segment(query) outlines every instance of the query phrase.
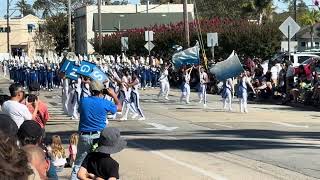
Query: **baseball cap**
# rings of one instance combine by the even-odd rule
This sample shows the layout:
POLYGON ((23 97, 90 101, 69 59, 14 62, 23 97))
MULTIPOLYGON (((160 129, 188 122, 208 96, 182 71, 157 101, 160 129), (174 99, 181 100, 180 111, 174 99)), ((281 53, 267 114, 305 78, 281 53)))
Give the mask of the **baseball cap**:
POLYGON ((104 88, 104 86, 101 82, 97 81, 92 81, 90 84, 90 89, 93 91, 102 91, 104 88))
POLYGON ((43 130, 39 124, 33 120, 26 120, 28 121, 24 121, 20 127, 17 134, 18 134, 18 137, 26 137, 36 139, 38 139, 43 136, 43 130))
POLYGON ((13 121, 9 115, 4 114, 0 114, 0 131, 4 134, 11 137, 16 135, 18 131, 18 127, 14 121, 13 121))

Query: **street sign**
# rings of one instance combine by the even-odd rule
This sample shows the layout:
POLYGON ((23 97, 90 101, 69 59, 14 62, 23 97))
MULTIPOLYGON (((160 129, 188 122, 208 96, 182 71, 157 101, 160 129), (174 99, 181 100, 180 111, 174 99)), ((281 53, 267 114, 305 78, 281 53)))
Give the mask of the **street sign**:
POLYGON ((290 47, 290 41, 293 36, 300 30, 300 26, 289 16, 280 26, 279 28, 282 33, 288 38, 288 49, 289 57, 289 61, 291 61, 291 59, 290 52, 291 54, 290 47))
POLYGON ((207 46, 209 47, 213 47, 218 45, 218 33, 207 33, 207 46))
POLYGON ((153 41, 154 40, 153 35, 154 37, 154 32, 152 31, 145 31, 145 41, 153 41))
POLYGON ((149 51, 150 51, 156 46, 151 42, 150 41, 146 43, 144 47, 149 51))
POLYGON ((125 51, 129 49, 128 42, 128 37, 121 37, 121 46, 123 51, 125 51))
POLYGON ((300 26, 289 16, 280 26, 279 28, 282 33, 288 38, 290 39, 300 30, 300 26))

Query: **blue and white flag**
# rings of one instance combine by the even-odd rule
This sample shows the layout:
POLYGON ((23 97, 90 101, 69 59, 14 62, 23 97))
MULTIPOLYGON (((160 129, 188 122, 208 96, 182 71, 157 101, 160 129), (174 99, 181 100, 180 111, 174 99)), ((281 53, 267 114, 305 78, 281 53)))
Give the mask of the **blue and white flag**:
POLYGON ((197 45, 191 48, 189 48, 183 51, 177 53, 173 55, 172 60, 172 61, 177 69, 178 68, 185 65, 198 65, 200 62, 199 53, 200 47, 199 49, 198 43, 197 45))

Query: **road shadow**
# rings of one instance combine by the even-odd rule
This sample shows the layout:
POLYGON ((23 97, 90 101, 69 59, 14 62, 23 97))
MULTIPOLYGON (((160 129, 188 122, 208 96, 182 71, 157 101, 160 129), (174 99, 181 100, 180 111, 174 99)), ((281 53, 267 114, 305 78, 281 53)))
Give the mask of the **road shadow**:
MULTIPOLYGON (((272 141, 278 139, 282 140, 290 138, 320 140, 320 132, 290 132, 284 131, 262 130, 243 129, 241 130, 217 130, 195 131, 189 137, 185 135, 178 136, 172 135, 175 139, 170 138, 166 139, 167 134, 160 134, 156 132, 132 131, 121 131, 121 136, 135 136, 134 139, 128 137, 129 148, 133 144, 141 144, 153 150, 169 150, 171 149, 188 151, 201 152, 231 151, 247 150, 254 149, 278 149, 299 148, 320 149, 319 145, 289 141, 289 142, 272 141)), ((68 144, 70 136, 78 131, 60 131, 58 132, 50 132, 46 133, 46 142, 50 142, 51 137, 54 135, 60 135, 63 144, 68 144)))

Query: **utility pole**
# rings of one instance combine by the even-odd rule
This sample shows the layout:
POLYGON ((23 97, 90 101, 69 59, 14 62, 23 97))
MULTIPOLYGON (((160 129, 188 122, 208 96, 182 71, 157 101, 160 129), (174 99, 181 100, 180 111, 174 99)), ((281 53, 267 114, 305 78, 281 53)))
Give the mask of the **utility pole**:
MULTIPOLYGON (((294 19, 297 23, 297 0, 294 0, 293 4, 294 2, 294 19)), ((294 35, 295 39, 295 41, 297 41, 297 37, 295 33, 295 37, 294 35)))
POLYGON ((188 12, 187 4, 187 0, 184 0, 183 6, 183 10, 184 24, 184 28, 185 36, 186 46, 189 47, 190 47, 190 36, 189 27, 188 12))
POLYGON ((71 0, 68 0, 68 35, 69 51, 71 52, 73 51, 72 40, 72 22, 71 7, 71 0))
POLYGON ((10 56, 10 33, 9 28, 10 30, 9 21, 9 10, 10 4, 9 0, 7 0, 7 54, 8 52, 10 56))
POLYGON ((98 43, 99 47, 99 51, 101 51, 102 43, 102 29, 101 14, 101 0, 98 0, 98 24, 99 38, 99 45, 98 43))

